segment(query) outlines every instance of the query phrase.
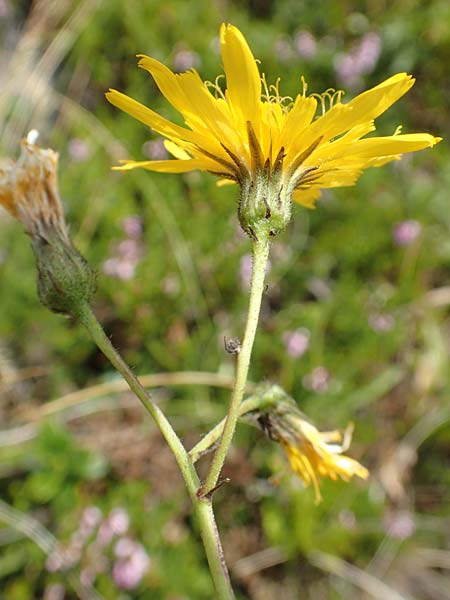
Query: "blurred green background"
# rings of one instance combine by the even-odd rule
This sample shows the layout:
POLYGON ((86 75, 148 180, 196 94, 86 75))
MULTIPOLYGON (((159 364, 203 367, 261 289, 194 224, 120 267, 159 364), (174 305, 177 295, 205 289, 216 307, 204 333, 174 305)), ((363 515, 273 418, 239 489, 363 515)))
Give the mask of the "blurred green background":
MULTIPOLYGON (((105 102, 104 91, 115 86, 169 118, 178 118, 146 73, 136 67, 135 54, 146 52, 179 72, 194 66, 204 79, 214 80, 222 70, 217 38, 221 21, 231 22, 241 28, 270 82, 281 76, 281 94, 295 96, 303 74, 312 93, 332 87, 346 90, 345 99, 401 70, 414 73, 417 85, 377 122, 379 134, 391 134, 401 122, 404 132, 428 132, 445 137, 438 147, 365 174, 356 187, 326 192, 314 212, 297 207, 290 227, 275 240, 250 379, 280 383, 321 430, 343 427, 351 420, 357 426, 350 454, 372 470, 369 482, 323 482, 323 504, 289 472, 280 448, 246 425, 241 425, 224 473, 233 481, 215 497, 226 556, 239 598, 272 599, 408 598, 442 600, 450 598, 449 427, 450 181, 448 138, 450 119, 450 5, 448 0, 346 1, 241 0, 54 1, 0 0, 0 155, 17 156, 19 140, 32 128, 39 129, 41 142, 60 151, 60 188, 75 243, 101 274, 94 309, 113 341, 138 374, 201 370, 232 376, 234 360, 223 350, 223 336, 241 335, 246 310, 250 244, 236 224, 236 187, 217 188, 213 176, 196 173, 179 176, 136 171, 125 175, 109 170, 121 158, 159 158, 165 150, 155 135, 105 102)), ((93 588, 106 599, 204 600, 214 596, 201 544, 191 517, 189 502, 172 457, 151 422, 129 394, 108 393, 108 384, 118 378, 78 324, 47 312, 36 300, 33 255, 19 225, 0 213, 0 582, 1 596, 8 600, 94 598, 93 588), (46 418, 45 403, 61 399, 46 418), (91 387, 104 383, 101 394, 91 387)), ((188 446, 225 414, 229 391, 192 384, 155 390, 155 395, 188 446)))

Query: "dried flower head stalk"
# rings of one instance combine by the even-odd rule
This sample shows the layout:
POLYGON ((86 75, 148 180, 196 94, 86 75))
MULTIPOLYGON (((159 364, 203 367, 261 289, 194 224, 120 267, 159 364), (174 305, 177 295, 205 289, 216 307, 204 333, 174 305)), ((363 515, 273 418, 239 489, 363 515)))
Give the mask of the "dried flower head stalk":
POLYGON ((38 272, 37 288, 40 301, 52 311, 76 315, 79 307, 90 300, 95 291, 96 283, 95 273, 73 245, 69 236, 58 191, 57 176, 58 154, 50 149, 43 149, 36 145, 37 131, 32 131, 21 143, 21 152, 17 161, 7 160, 0 162, 0 205, 22 224, 26 232, 30 235, 38 272))

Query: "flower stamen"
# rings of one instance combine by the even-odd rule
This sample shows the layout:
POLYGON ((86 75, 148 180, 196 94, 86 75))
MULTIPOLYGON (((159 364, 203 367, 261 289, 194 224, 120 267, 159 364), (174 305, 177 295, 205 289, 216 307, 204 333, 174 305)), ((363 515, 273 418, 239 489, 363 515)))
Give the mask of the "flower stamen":
POLYGON ((216 78, 214 82, 207 80, 204 81, 204 85, 210 90, 212 89, 214 91, 214 95, 216 99, 220 98, 226 102, 226 98, 224 93, 219 83, 221 79, 225 78, 225 74, 221 74, 216 77, 216 78))
POLYGON ((329 88, 321 93, 313 93, 308 97, 315 98, 320 102, 322 111, 322 116, 328 111, 336 104, 341 103, 342 96, 346 93, 342 90, 336 90, 333 88, 329 88), (327 100, 328 102, 328 108, 327 105, 327 100))

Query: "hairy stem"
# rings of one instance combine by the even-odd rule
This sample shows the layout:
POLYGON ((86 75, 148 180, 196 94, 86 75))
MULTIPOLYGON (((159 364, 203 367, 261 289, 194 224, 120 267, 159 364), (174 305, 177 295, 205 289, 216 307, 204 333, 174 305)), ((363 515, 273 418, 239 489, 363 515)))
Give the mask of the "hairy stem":
POLYGON ((194 493, 198 486, 198 477, 192 462, 189 457, 183 445, 162 411, 152 400, 148 393, 114 347, 100 325, 92 311, 88 305, 84 305, 78 316, 79 320, 86 328, 97 345, 114 366, 121 374, 128 384, 131 389, 152 417, 166 440, 174 455, 184 479, 190 494, 194 493))
POLYGON ((161 410, 152 400, 148 393, 111 343, 89 306, 85 304, 78 312, 77 317, 86 328, 97 345, 127 382, 129 386, 153 418, 167 442, 172 451, 180 469, 193 504, 209 566, 219 600, 233 600, 234 596, 230 581, 228 571, 223 556, 223 552, 210 500, 203 498, 199 498, 197 492, 200 486, 200 481, 192 461, 184 446, 164 414, 161 410))
POLYGON ((270 244, 269 238, 253 241, 253 266, 247 322, 241 349, 237 360, 236 379, 226 420, 221 439, 215 454, 203 487, 203 492, 206 496, 216 487, 222 468, 231 444, 239 415, 240 405, 243 398, 249 369, 251 355, 257 328, 264 286, 265 273, 270 244))

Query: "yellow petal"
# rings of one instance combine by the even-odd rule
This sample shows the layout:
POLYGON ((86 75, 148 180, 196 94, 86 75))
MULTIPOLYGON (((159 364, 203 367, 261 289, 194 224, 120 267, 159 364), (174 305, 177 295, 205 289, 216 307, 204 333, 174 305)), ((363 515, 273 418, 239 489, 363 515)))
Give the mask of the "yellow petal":
POLYGON ((187 152, 178 145, 168 139, 164 140, 164 145, 166 149, 171 155, 180 160, 188 160, 192 158, 187 152))
MULTIPOLYGON (((341 187, 351 186, 355 184, 358 179, 361 175, 363 171, 362 167, 347 168, 344 167, 327 170, 322 173, 319 170, 315 175, 312 181, 307 181, 303 184, 307 187, 309 186, 322 188, 341 187)), ((300 186, 301 189, 303 183, 300 186)))
POLYGON ((315 205, 321 194, 321 190, 316 188, 314 189, 305 189, 307 190, 298 189, 293 192, 293 200, 307 208, 314 209, 315 205))
MULTIPOLYGON (((364 92, 345 104, 339 102, 313 123, 307 134, 315 139, 322 135, 324 142, 331 139, 352 128, 361 124, 366 123, 378 117, 411 88, 415 80, 404 72, 393 76, 371 89, 364 92)), ((301 140, 296 147, 297 152, 307 145, 308 140, 301 140)))
POLYGON ((106 95, 107 100, 112 104, 151 128, 154 131, 168 138, 178 141, 186 141, 205 149, 211 154, 214 154, 223 158, 229 158, 215 137, 209 133, 205 126, 202 131, 192 131, 179 126, 169 121, 139 102, 116 90, 110 90, 106 95))
POLYGON ((298 95, 291 110, 287 113, 281 132, 280 137, 287 153, 288 153, 291 145, 294 139, 303 133, 306 128, 310 125, 317 109, 317 100, 312 97, 305 97, 298 95))
POLYGON ((202 142, 198 135, 193 132, 168 121, 155 112, 139 102, 116 90, 112 89, 106 95, 107 100, 112 104, 144 124, 148 126, 156 132, 167 137, 172 137, 196 143, 202 142))
POLYGON ((229 24, 222 24, 220 34, 222 57, 227 82, 226 98, 235 117, 242 126, 248 121, 252 122, 255 132, 259 135, 259 121, 261 90, 261 81, 259 71, 253 55, 242 33, 235 27, 229 24))
POLYGON ((413 86, 415 82, 414 78, 406 73, 398 73, 370 89, 360 94, 350 101, 347 105, 352 111, 354 118, 358 120, 362 118, 365 120, 370 119, 374 119, 384 112, 413 86))
POLYGON ((367 479, 369 476, 369 471, 365 467, 355 460, 349 457, 345 456, 336 456, 333 460, 333 467, 336 473, 342 477, 347 478, 351 477, 355 475, 363 479, 367 479))
POLYGON ((156 59, 143 55, 138 55, 139 61, 138 66, 148 71, 152 76, 161 92, 167 99, 179 112, 183 111, 184 96, 181 92, 176 75, 167 67, 156 59))
POLYGON ((236 183, 236 181, 227 179, 221 179, 216 182, 217 187, 221 187, 229 185, 235 185, 236 183))
POLYGON ((138 66, 148 71, 153 77, 161 92, 166 98, 185 118, 187 124, 193 128, 205 129, 204 133, 214 133, 214 138, 227 133, 224 129, 230 129, 231 114, 226 115, 227 105, 223 102, 223 108, 206 88, 198 73, 193 70, 180 74, 175 74, 163 64, 153 58, 143 55, 139 55, 140 60, 138 66))
POLYGON ((205 165, 205 161, 198 159, 190 159, 188 160, 171 160, 149 161, 123 161, 122 165, 113 167, 114 170, 130 170, 136 168, 144 168, 152 171, 170 173, 181 173, 196 170, 208 170, 208 165, 205 165))
POLYGON ((356 141, 350 146, 351 150, 350 156, 365 157, 393 155, 416 151, 429 147, 432 147, 443 139, 435 137, 429 134, 420 133, 418 134, 408 134, 392 136, 368 138, 356 141))

